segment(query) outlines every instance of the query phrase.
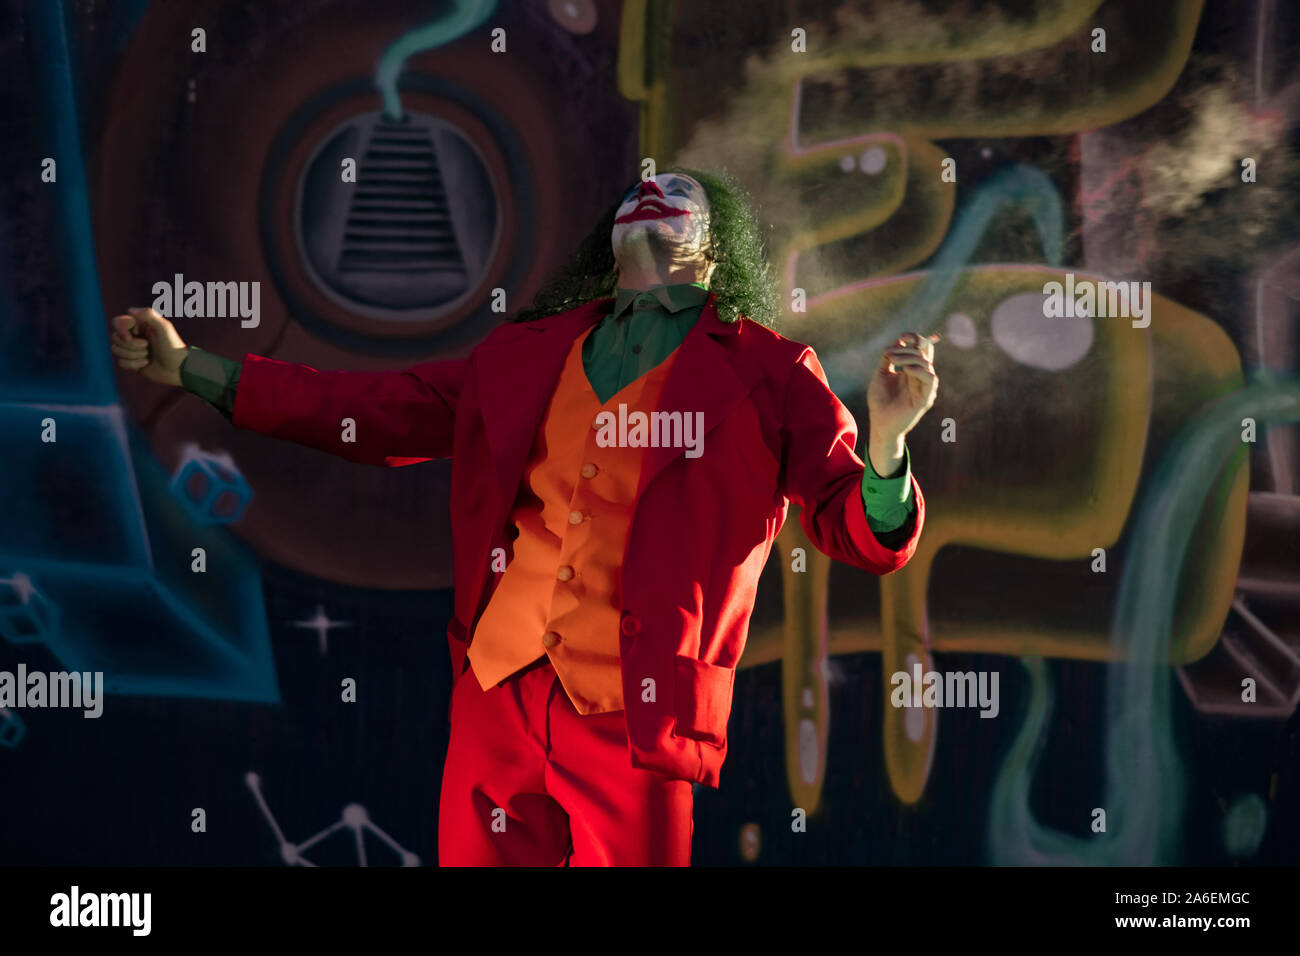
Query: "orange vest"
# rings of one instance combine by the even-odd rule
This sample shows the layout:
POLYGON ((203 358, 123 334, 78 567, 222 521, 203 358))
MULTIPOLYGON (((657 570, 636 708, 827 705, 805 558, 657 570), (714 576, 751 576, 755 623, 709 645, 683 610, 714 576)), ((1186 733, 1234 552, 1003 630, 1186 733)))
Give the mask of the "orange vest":
POLYGON ((604 411, 618 416, 621 403, 628 413, 656 411, 662 387, 677 352, 601 404, 591 387, 582 364, 582 346, 589 331, 574 341, 537 434, 511 518, 518 531, 510 561, 476 627, 468 651, 471 667, 485 691, 546 654, 579 714, 623 710, 619 642, 621 570, 645 448, 599 445, 597 416, 604 411))

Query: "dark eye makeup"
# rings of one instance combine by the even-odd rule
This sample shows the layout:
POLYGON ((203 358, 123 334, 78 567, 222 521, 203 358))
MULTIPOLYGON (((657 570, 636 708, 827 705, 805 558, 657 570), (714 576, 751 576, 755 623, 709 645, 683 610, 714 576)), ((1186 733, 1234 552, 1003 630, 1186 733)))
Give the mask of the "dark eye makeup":
MULTIPOLYGON (((673 194, 685 197, 694 193, 693 183, 679 177, 674 177, 668 180, 668 187, 664 189, 665 195, 673 194)), ((622 196, 620 202, 625 203, 635 196, 640 187, 639 182, 629 187, 622 196)))

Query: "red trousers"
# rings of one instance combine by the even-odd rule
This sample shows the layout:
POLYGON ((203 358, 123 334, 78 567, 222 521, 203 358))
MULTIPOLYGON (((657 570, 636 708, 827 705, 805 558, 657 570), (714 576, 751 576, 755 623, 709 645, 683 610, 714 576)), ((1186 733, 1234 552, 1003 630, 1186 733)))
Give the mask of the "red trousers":
POLYGON ((439 862, 443 866, 689 865, 693 831, 691 783, 631 766, 623 712, 578 715, 548 659, 484 692, 471 670, 459 678, 452 694, 449 743, 439 808, 439 862))

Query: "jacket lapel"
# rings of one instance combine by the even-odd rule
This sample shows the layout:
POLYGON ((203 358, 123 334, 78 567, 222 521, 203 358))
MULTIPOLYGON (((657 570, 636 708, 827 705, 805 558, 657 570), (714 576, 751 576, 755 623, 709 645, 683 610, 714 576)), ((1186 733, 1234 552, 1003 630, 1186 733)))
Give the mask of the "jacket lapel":
MULTIPOLYGON (((608 313, 614 300, 606 297, 553 317, 515 325, 512 335, 479 347, 476 363, 479 399, 489 451, 493 462, 498 495, 498 512, 504 513, 513 502, 539 428, 574 340, 608 313)), ((740 323, 723 323, 717 316, 714 295, 710 295, 698 320, 681 344, 658 401, 659 410, 692 415, 702 411, 704 435, 716 427, 748 394, 755 382, 745 366, 735 364, 731 353, 719 341, 740 332, 740 323)), ((639 487, 643 490, 669 463, 684 455, 686 448, 646 447, 639 487)))
POLYGON ((494 468, 500 508, 508 508, 514 500, 539 427, 549 403, 570 348, 577 337, 607 313, 613 300, 606 297, 548 318, 515 324, 510 335, 480 345, 476 357, 478 394, 487 442, 494 468))
MULTIPOLYGON (((657 409, 667 412, 679 411, 689 416, 702 411, 704 436, 717 426, 751 391, 755 383, 747 368, 735 363, 731 352, 722 345, 721 341, 740 332, 740 322, 726 323, 718 319, 714 295, 710 294, 698 320, 682 342, 660 396, 657 409)), ((686 448, 650 447, 645 450, 637 497, 667 465, 684 455, 686 448)))

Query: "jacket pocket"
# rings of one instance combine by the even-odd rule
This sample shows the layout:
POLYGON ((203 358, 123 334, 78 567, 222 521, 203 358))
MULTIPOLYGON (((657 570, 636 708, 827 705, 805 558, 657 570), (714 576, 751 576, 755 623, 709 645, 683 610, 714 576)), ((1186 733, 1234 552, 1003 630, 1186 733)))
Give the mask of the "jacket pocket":
POLYGON ((710 664, 682 655, 677 655, 675 681, 676 707, 676 720, 675 735, 705 742, 720 747, 725 744, 727 723, 730 712, 735 673, 734 669, 710 664))

